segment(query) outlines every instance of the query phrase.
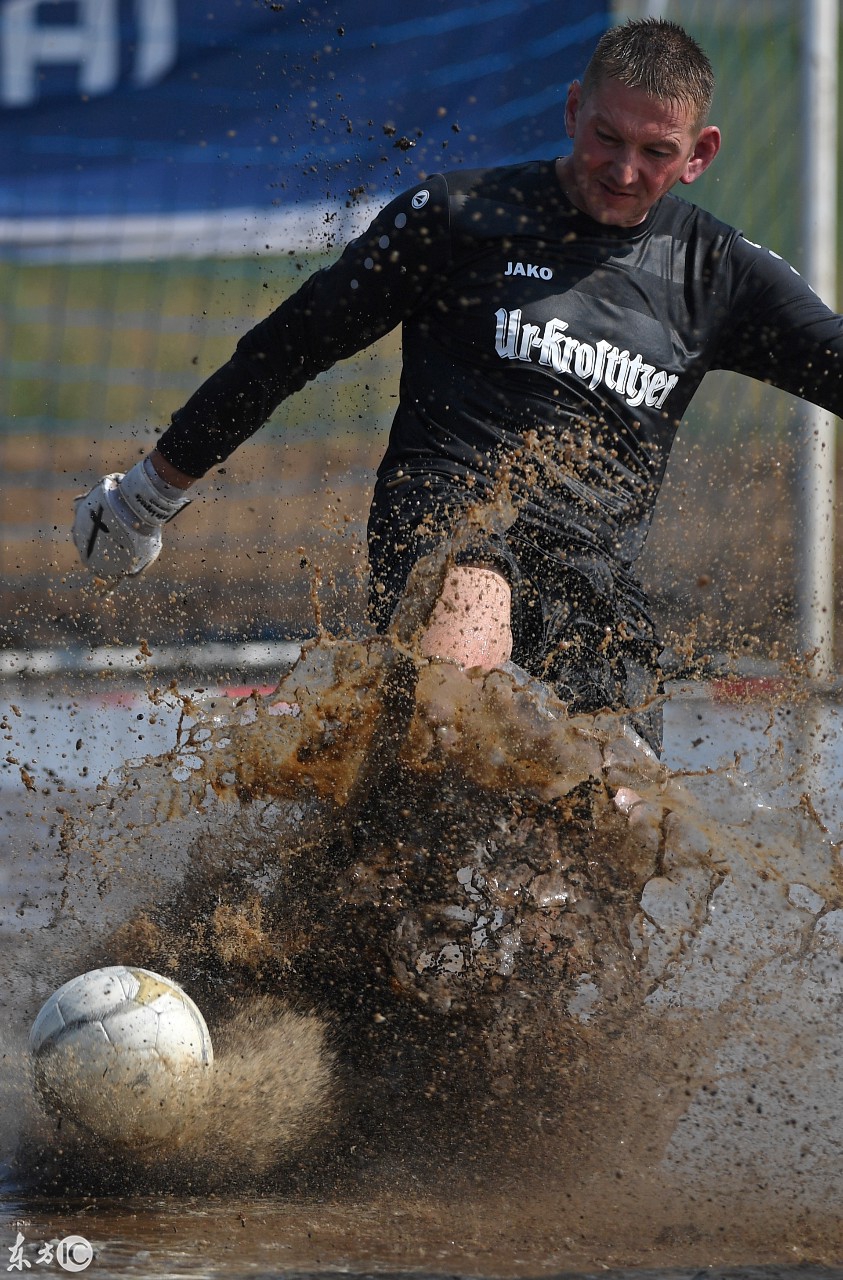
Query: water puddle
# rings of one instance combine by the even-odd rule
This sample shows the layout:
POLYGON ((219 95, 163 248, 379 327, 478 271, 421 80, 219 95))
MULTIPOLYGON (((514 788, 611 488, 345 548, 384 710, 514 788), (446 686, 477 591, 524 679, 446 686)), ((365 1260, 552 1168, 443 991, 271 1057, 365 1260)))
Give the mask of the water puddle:
POLYGON ((840 867, 841 705, 792 680, 672 686, 665 708, 666 758, 658 765, 613 716, 569 721, 556 703, 515 671, 482 677, 441 663, 416 667, 386 641, 313 643, 272 693, 135 685, 56 696, 54 685, 19 684, 1 706, 6 755, 0 783, 6 842, 0 909, 6 1011, 0 1084, 5 1189, 0 1211, 0 1257, 61 1271, 60 1243, 75 1234, 92 1243, 91 1274, 164 1276, 356 1273, 511 1276, 582 1272, 680 1275, 679 1269, 763 1266, 769 1278, 797 1265, 830 1266, 843 1256, 838 1066, 843 1050, 843 885, 840 867), (86 966, 125 961, 172 974, 199 1003, 210 1023, 220 1066, 211 1099, 198 1100, 171 1150, 111 1152, 45 1120, 31 1096, 23 1048, 30 1019, 51 989, 86 966), (633 787, 642 799, 626 817, 612 800, 617 787, 633 787))

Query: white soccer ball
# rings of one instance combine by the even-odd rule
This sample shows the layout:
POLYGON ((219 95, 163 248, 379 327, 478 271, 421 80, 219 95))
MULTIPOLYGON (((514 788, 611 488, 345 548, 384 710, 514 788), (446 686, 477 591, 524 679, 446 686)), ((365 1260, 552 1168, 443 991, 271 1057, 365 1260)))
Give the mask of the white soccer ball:
POLYGON ((175 982, 145 969, 119 965, 92 970, 70 980, 51 995, 40 1010, 31 1029, 29 1043, 38 1091, 49 1112, 71 1119, 92 1136, 127 1146, 144 1146, 172 1139, 189 1116, 196 1113, 214 1061, 210 1034, 199 1008, 175 982))

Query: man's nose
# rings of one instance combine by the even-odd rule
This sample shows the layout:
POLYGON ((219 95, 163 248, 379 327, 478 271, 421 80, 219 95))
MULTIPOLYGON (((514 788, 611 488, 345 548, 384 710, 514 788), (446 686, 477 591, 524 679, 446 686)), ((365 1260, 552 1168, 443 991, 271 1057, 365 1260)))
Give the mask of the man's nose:
POLYGON ((638 165, 634 154, 631 149, 627 148, 618 152, 615 156, 612 170, 614 179, 619 186, 630 186, 635 184, 638 172, 638 165))

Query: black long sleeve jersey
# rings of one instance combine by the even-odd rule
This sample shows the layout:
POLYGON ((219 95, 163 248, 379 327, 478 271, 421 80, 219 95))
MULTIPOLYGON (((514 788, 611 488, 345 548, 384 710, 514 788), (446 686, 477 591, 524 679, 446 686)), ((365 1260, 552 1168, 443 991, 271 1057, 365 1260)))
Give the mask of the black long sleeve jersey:
POLYGON ((696 206, 669 194, 659 201, 642 224, 632 228, 603 227, 573 207, 560 189, 553 160, 434 176, 390 202, 333 265, 321 270, 239 342, 235 353, 174 416, 158 447, 170 463, 199 477, 259 428, 280 402, 325 369, 402 323, 403 361, 399 402, 379 475, 435 473, 481 488, 509 475, 522 512, 553 538, 587 541, 629 565, 641 551, 678 423, 707 369, 738 370, 843 414, 843 318, 828 309, 788 263, 696 206))

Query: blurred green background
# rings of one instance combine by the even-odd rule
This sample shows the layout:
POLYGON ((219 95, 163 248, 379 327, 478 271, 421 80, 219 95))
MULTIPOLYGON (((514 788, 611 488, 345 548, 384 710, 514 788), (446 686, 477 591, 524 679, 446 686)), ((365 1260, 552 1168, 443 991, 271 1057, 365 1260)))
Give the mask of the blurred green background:
MULTIPOLYGON (((397 333, 328 373, 277 412, 272 422, 202 486, 194 505, 168 531, 165 555, 147 574, 107 602, 95 595, 77 565, 68 537, 73 496, 109 470, 124 470, 148 448, 192 389, 229 355, 239 335, 281 301, 325 256, 266 255, 232 259, 172 259, 163 254, 149 261, 69 263, 7 261, 0 264, 0 456, 3 468, 0 646, 151 642, 310 634, 318 622, 334 630, 358 627, 364 602, 366 510, 374 467, 383 449, 397 389, 401 345, 397 333)), ((697 655, 711 650, 778 658, 793 651, 793 455, 799 403, 760 384, 725 374, 711 374, 681 429, 642 568, 662 625, 676 647, 697 655)), ((657 10, 684 24, 709 52, 719 80, 713 119, 723 130, 724 146, 716 165, 686 194, 800 266, 800 4, 794 0, 670 0, 659 5, 618 4, 618 18, 657 10)))

